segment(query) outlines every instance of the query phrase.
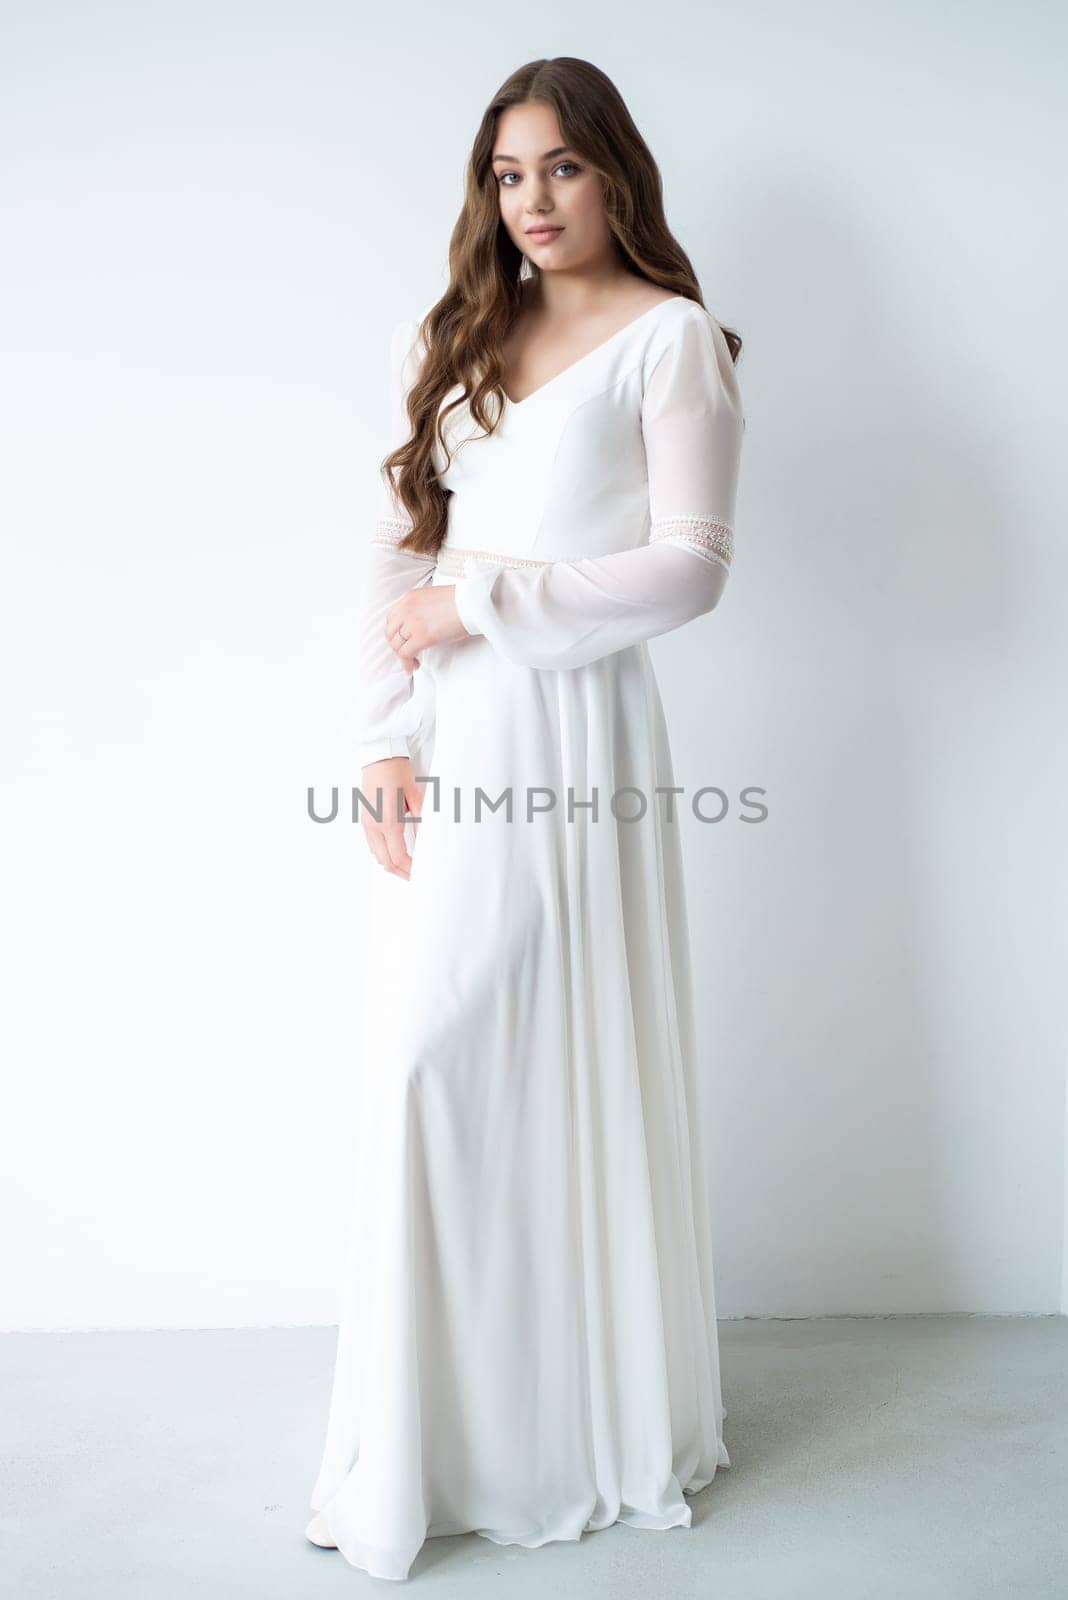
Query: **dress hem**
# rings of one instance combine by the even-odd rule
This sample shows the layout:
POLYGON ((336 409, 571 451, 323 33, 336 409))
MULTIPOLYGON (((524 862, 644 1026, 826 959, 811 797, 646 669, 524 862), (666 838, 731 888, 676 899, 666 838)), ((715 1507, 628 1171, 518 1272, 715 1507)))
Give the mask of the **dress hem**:
MULTIPOLYGON (((428 1539, 475 1534, 499 1546, 513 1545, 534 1550, 550 1543, 578 1542, 588 1533, 598 1532, 618 1524, 654 1531, 666 1532, 678 1527, 692 1528, 692 1510, 689 1504, 682 1504, 678 1509, 658 1515, 623 1506, 609 1521, 596 1521, 588 1517, 580 1528, 569 1531, 532 1530, 522 1534, 505 1534, 478 1527, 456 1523, 430 1523, 419 1545, 407 1556, 346 1537, 344 1543, 336 1542, 330 1529, 327 1508, 318 1509, 305 1530, 307 1539, 318 1547, 337 1549, 348 1564, 374 1577, 390 1581, 406 1581, 418 1556, 428 1539)), ((681 1488, 684 1497, 693 1497, 709 1486, 718 1471, 731 1466, 725 1445, 720 1440, 717 1464, 710 1476, 691 1480, 681 1488)))

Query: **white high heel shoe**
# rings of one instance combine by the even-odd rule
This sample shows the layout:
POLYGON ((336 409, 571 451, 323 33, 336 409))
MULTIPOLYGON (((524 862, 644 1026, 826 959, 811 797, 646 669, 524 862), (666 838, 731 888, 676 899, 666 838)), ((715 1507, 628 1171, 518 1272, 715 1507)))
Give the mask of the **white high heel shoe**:
POLYGON ((308 1524, 305 1530, 305 1537, 316 1546, 326 1549, 336 1549, 337 1546, 321 1523, 321 1518, 318 1513, 308 1524))

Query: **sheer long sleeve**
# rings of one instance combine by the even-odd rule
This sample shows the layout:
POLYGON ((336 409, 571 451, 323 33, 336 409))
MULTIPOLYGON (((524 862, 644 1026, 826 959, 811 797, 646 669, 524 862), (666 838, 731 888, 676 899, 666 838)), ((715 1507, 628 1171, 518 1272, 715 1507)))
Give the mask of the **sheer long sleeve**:
MULTIPOLYGON (((413 674, 406 672, 385 635, 385 615, 402 593, 429 581, 435 571, 435 559, 396 548, 399 540, 410 527, 410 519, 383 478, 375 527, 367 552, 359 628, 360 683, 358 753, 361 767, 391 757, 412 755, 407 736, 413 730, 413 674)), ((390 451, 408 439, 410 428, 405 406, 406 395, 418 371, 422 348, 417 345, 419 321, 407 320, 395 326, 390 347, 390 451)))
POLYGON ((516 664, 549 669, 576 668, 634 643, 670 631, 714 608, 723 592, 732 559, 736 490, 745 420, 734 366, 723 330, 702 307, 694 307, 653 362, 642 393, 642 427, 647 463, 650 522, 648 544, 605 556, 554 562, 530 571, 478 563, 454 585, 459 618, 470 635, 484 635, 502 657, 516 664))

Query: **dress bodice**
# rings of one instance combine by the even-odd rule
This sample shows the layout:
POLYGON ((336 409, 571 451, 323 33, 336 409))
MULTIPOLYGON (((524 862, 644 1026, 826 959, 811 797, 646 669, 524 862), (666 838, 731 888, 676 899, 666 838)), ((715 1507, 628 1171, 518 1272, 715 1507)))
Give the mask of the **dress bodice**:
MULTIPOLYGON (((435 446, 435 464, 450 498, 446 548, 484 551, 536 562, 570 560, 631 549, 647 542, 650 524, 648 477, 642 427, 642 404, 647 378, 683 321, 711 318, 704 308, 688 298, 674 297, 655 304, 521 401, 505 401, 494 433, 482 433, 464 401, 445 418, 443 431, 453 457, 449 462, 439 442, 435 446)), ((444 396, 442 410, 463 394, 459 385, 444 396)))
MULTIPOLYGON (((371 550, 362 632, 364 763, 404 753, 413 718, 411 673, 398 661, 385 626, 391 607, 408 590, 423 583, 452 585, 456 612, 468 639, 436 648, 453 653, 480 636, 506 668, 572 670, 627 650, 715 608, 733 557, 733 519, 744 418, 734 365, 724 331, 704 307, 688 297, 672 296, 658 302, 519 402, 504 399, 490 433, 476 424, 459 385, 441 399, 433 463, 449 498, 445 541, 433 554, 401 548, 412 521, 385 480, 371 550)), ((406 441, 411 425, 404 402, 426 353, 419 334, 425 316, 397 325, 391 348, 391 438, 396 447, 406 441)))

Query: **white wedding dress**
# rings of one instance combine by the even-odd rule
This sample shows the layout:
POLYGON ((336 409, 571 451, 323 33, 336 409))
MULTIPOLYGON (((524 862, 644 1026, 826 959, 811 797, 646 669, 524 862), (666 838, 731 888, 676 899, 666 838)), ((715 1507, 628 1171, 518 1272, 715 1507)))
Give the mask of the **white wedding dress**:
MULTIPOLYGON (((535 1546, 620 1522, 655 1530, 691 1525, 690 1495, 726 1466, 710 1234, 678 808, 664 715, 646 641, 713 609, 728 575, 744 414, 724 332, 696 301, 664 298, 525 399, 504 404, 497 432, 483 436, 463 405, 445 421, 454 460, 436 462, 450 496, 447 540, 436 561, 397 548, 408 521, 387 486, 369 556, 362 633, 361 765, 405 753, 426 782, 421 820, 406 827, 413 868, 406 882, 372 862, 353 1213, 325 1445, 306 1536, 379 1578, 405 1579, 426 1537, 474 1530, 494 1542, 535 1546), (384 614, 404 590, 425 583, 453 583, 467 639, 423 651, 415 674, 404 672, 383 633, 384 614)), ((422 356, 418 321, 400 324, 393 339, 393 442, 408 436, 404 398, 422 356)))

